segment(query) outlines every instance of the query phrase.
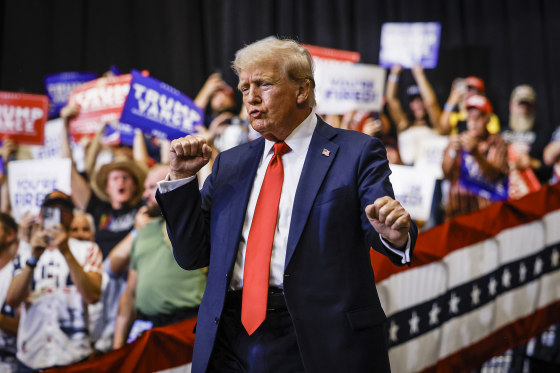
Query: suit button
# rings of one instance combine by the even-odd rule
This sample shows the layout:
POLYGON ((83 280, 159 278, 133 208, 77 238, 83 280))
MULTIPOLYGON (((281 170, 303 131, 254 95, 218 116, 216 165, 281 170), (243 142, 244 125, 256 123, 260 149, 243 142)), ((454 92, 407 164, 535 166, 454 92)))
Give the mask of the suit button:
POLYGON ((217 324, 219 323, 219 317, 215 317, 214 319, 214 323, 217 324))

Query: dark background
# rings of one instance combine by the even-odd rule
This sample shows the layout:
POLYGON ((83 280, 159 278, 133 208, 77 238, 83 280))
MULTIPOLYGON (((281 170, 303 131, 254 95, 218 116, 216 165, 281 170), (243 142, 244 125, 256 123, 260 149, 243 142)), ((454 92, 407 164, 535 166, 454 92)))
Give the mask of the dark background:
MULTIPOLYGON (((93 71, 101 74, 115 64, 124 74, 132 68, 149 70, 151 75, 174 86, 194 98, 208 75, 217 70, 222 71, 225 80, 235 87, 236 78, 229 66, 236 50, 246 44, 270 35, 294 38, 305 43, 360 52, 364 63, 378 64, 380 32, 383 22, 418 22, 437 21, 443 25, 438 68, 426 72, 442 106, 445 101, 453 79, 458 76, 477 75, 486 81, 488 95, 504 127, 507 122, 510 91, 516 84, 527 83, 533 85, 537 92, 537 119, 541 133, 547 137, 560 122, 560 33, 560 1, 556 0, 295 0, 160 0, 156 1, 140 0, 0 0, 0 90, 45 93, 43 80, 46 74, 68 71, 93 71)), ((413 81, 410 72, 406 71, 401 82, 400 93, 413 81)))

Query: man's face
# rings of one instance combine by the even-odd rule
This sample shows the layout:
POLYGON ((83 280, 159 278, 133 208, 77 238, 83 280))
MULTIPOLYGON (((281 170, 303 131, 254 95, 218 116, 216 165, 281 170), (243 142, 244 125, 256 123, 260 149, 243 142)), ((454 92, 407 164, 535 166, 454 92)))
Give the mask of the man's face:
POLYGON ((525 101, 515 100, 510 102, 510 127, 515 131, 519 132, 523 132, 531 130, 534 124, 535 120, 535 105, 533 102, 525 101))
POLYGON ((143 198, 146 202, 146 206, 148 207, 148 211, 149 215, 154 216, 149 212, 153 210, 156 217, 155 211, 159 212, 159 207, 155 198, 155 194, 157 189, 157 183, 165 178, 168 172, 168 168, 164 167, 160 167, 149 171, 144 183, 145 189, 143 194, 143 198))
POLYGON ((289 80, 279 68, 273 65, 268 66, 256 65, 240 72, 239 88, 243 96, 243 100, 252 127, 265 138, 272 141, 284 140, 300 123, 296 116, 296 110, 298 106, 307 103, 298 102, 299 85, 289 80))
POLYGON ((109 172, 107 179, 106 193, 110 196, 111 202, 115 202, 119 204, 123 204, 131 201, 135 194, 137 188, 135 180, 129 172, 124 170, 120 170, 116 169, 109 172))
POLYGON ((467 112, 467 119, 466 117, 468 131, 472 133, 476 137, 481 138, 485 137, 486 133, 487 133, 486 126, 489 120, 490 115, 485 113, 480 110, 476 108, 469 108, 467 112))
POLYGON ((70 231, 69 233, 70 237, 80 240, 87 241, 93 241, 93 233, 91 230, 90 224, 85 215, 81 214, 76 214, 72 220, 70 227, 70 231))

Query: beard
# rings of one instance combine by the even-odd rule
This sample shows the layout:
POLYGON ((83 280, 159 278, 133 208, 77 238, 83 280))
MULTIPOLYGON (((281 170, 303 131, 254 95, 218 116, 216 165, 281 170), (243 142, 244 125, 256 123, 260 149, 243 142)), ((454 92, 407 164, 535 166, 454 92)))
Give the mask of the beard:
POLYGON ((159 205, 157 204, 151 206, 147 206, 147 212, 146 212, 148 216, 153 218, 156 217, 161 216, 161 210, 159 205))
POLYGON ((535 120, 535 114, 524 115, 520 114, 512 114, 510 121, 510 128, 516 132, 525 132, 531 130, 534 124, 535 120))

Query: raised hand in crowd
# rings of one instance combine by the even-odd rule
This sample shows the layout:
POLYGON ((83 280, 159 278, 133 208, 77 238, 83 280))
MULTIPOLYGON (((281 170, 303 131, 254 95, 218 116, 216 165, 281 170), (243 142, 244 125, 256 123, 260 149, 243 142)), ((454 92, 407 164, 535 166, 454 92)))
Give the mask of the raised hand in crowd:
POLYGON ((199 108, 204 109, 208 105, 213 94, 218 91, 223 89, 226 90, 233 90, 222 78, 222 74, 217 72, 210 75, 207 79, 195 98, 194 102, 199 108))
POLYGON ((473 155, 477 155, 478 151, 478 148, 479 138, 478 138, 470 132, 465 132, 460 135, 459 136, 459 140, 461 145, 465 150, 473 155))
POLYGON ((439 123, 441 114, 441 110, 432 87, 427 78, 422 67, 418 64, 412 68, 411 72, 416 82, 416 85, 409 86, 406 91, 409 101, 405 111, 398 97, 398 82, 403 69, 399 64, 392 66, 388 79, 386 90, 387 108, 390 115, 397 127, 397 131, 401 132, 412 126, 425 126, 430 127, 440 132, 439 123))
POLYGON ((230 112, 225 112, 220 114, 212 120, 208 128, 204 126, 200 125, 195 128, 198 134, 206 138, 208 144, 212 144, 213 140, 218 136, 222 134, 227 128, 230 123, 230 121, 234 116, 234 114, 230 112))
POLYGON ((32 234, 34 230, 38 227, 37 223, 38 219, 38 216, 27 211, 26 211, 20 219, 18 227, 18 239, 25 242, 30 243, 32 234))
POLYGON ((390 124, 387 118, 383 114, 378 118, 368 117, 365 121, 362 128, 362 132, 372 137, 376 137, 385 132, 389 131, 390 124))
POLYGON ((397 131, 400 132, 406 129, 409 125, 408 119, 407 119, 398 96, 398 82, 400 78, 400 74, 402 73, 402 65, 396 64, 391 67, 387 82, 386 91, 387 108, 390 116, 397 127, 397 131))
POLYGON ((0 156, 1 156, 4 163, 5 164, 14 156, 18 148, 17 144, 8 136, 4 136, 2 140, 2 144, 0 148, 0 156))
POLYGON ((423 103, 429 119, 430 124, 438 133, 442 134, 442 130, 440 126, 441 109, 437 100, 437 98, 433 89, 425 74, 425 71, 421 65, 417 64, 411 68, 411 72, 418 86, 421 99, 423 103))

